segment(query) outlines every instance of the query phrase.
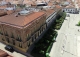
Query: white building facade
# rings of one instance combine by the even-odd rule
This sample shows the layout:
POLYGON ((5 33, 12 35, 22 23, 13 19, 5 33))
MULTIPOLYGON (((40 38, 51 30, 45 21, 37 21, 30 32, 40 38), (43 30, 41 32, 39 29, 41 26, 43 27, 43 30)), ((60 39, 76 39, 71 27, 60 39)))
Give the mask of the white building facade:
POLYGON ((78 8, 73 7, 66 7, 62 9, 63 12, 70 13, 77 13, 80 12, 76 9, 78 8))

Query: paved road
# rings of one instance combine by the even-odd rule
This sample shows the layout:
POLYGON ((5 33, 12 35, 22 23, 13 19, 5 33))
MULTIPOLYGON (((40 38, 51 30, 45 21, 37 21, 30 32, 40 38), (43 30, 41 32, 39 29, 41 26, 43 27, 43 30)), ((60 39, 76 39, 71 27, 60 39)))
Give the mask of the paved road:
POLYGON ((80 43, 79 39, 80 33, 78 30, 79 29, 80 31, 80 28, 77 26, 76 25, 80 19, 78 18, 80 18, 80 14, 70 14, 70 17, 66 17, 67 20, 64 20, 64 22, 60 30, 58 31, 57 42, 54 43, 50 53, 50 57, 79 57, 80 55, 79 56, 80 52, 80 48, 78 47, 80 47, 80 43))

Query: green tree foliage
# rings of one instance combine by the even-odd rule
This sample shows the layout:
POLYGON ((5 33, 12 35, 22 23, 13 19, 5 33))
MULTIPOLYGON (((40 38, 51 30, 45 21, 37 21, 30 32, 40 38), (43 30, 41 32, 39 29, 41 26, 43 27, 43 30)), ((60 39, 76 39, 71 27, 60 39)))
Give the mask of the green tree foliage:
POLYGON ((78 26, 80 26, 80 20, 77 25, 78 26))
POLYGON ((63 22, 65 17, 66 17, 66 14, 63 12, 59 13, 61 14, 58 18, 60 19, 56 19, 54 23, 54 25, 53 23, 49 29, 41 39, 35 44, 35 48, 33 49, 31 54, 35 57, 49 57, 49 53, 53 44, 54 41, 55 43, 56 39, 57 35, 58 35, 56 31, 54 30, 56 29, 60 29, 61 26, 63 22))

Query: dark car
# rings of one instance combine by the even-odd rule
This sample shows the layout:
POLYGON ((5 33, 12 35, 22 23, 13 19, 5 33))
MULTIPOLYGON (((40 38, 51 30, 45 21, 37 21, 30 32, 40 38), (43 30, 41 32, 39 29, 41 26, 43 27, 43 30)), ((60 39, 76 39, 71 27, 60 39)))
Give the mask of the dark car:
POLYGON ((15 51, 14 50, 12 46, 8 45, 6 45, 5 49, 11 52, 15 51))

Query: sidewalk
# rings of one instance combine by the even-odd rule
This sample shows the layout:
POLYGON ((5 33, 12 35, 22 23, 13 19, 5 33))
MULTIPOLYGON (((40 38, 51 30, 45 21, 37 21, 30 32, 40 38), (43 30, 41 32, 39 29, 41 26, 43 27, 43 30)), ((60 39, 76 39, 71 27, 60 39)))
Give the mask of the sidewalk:
MULTIPOLYGON (((54 42, 50 53, 50 57, 60 57, 60 53, 62 52, 60 48, 62 40, 64 36, 63 36, 66 28, 65 25, 65 23, 67 27, 68 23, 67 25, 68 20, 66 20, 65 19, 61 28, 58 32, 58 35, 56 39, 56 40, 55 44, 54 42), (61 33, 63 30, 64 32, 61 34, 61 33), (64 28, 65 28, 65 29, 64 30, 64 28)), ((65 18, 67 19, 69 17, 65 18)))
POLYGON ((76 26, 76 25, 80 19, 78 18, 80 18, 80 14, 70 14, 70 17, 65 18, 68 20, 64 20, 64 22, 61 28, 58 32, 58 35, 56 40, 58 40, 54 43, 53 44, 50 54, 50 57, 76 57, 80 56, 80 55, 77 54, 80 54, 80 47, 79 49, 80 45, 80 41, 78 44, 77 41, 77 36, 80 36, 80 32, 77 30, 80 29, 80 27, 76 26))

